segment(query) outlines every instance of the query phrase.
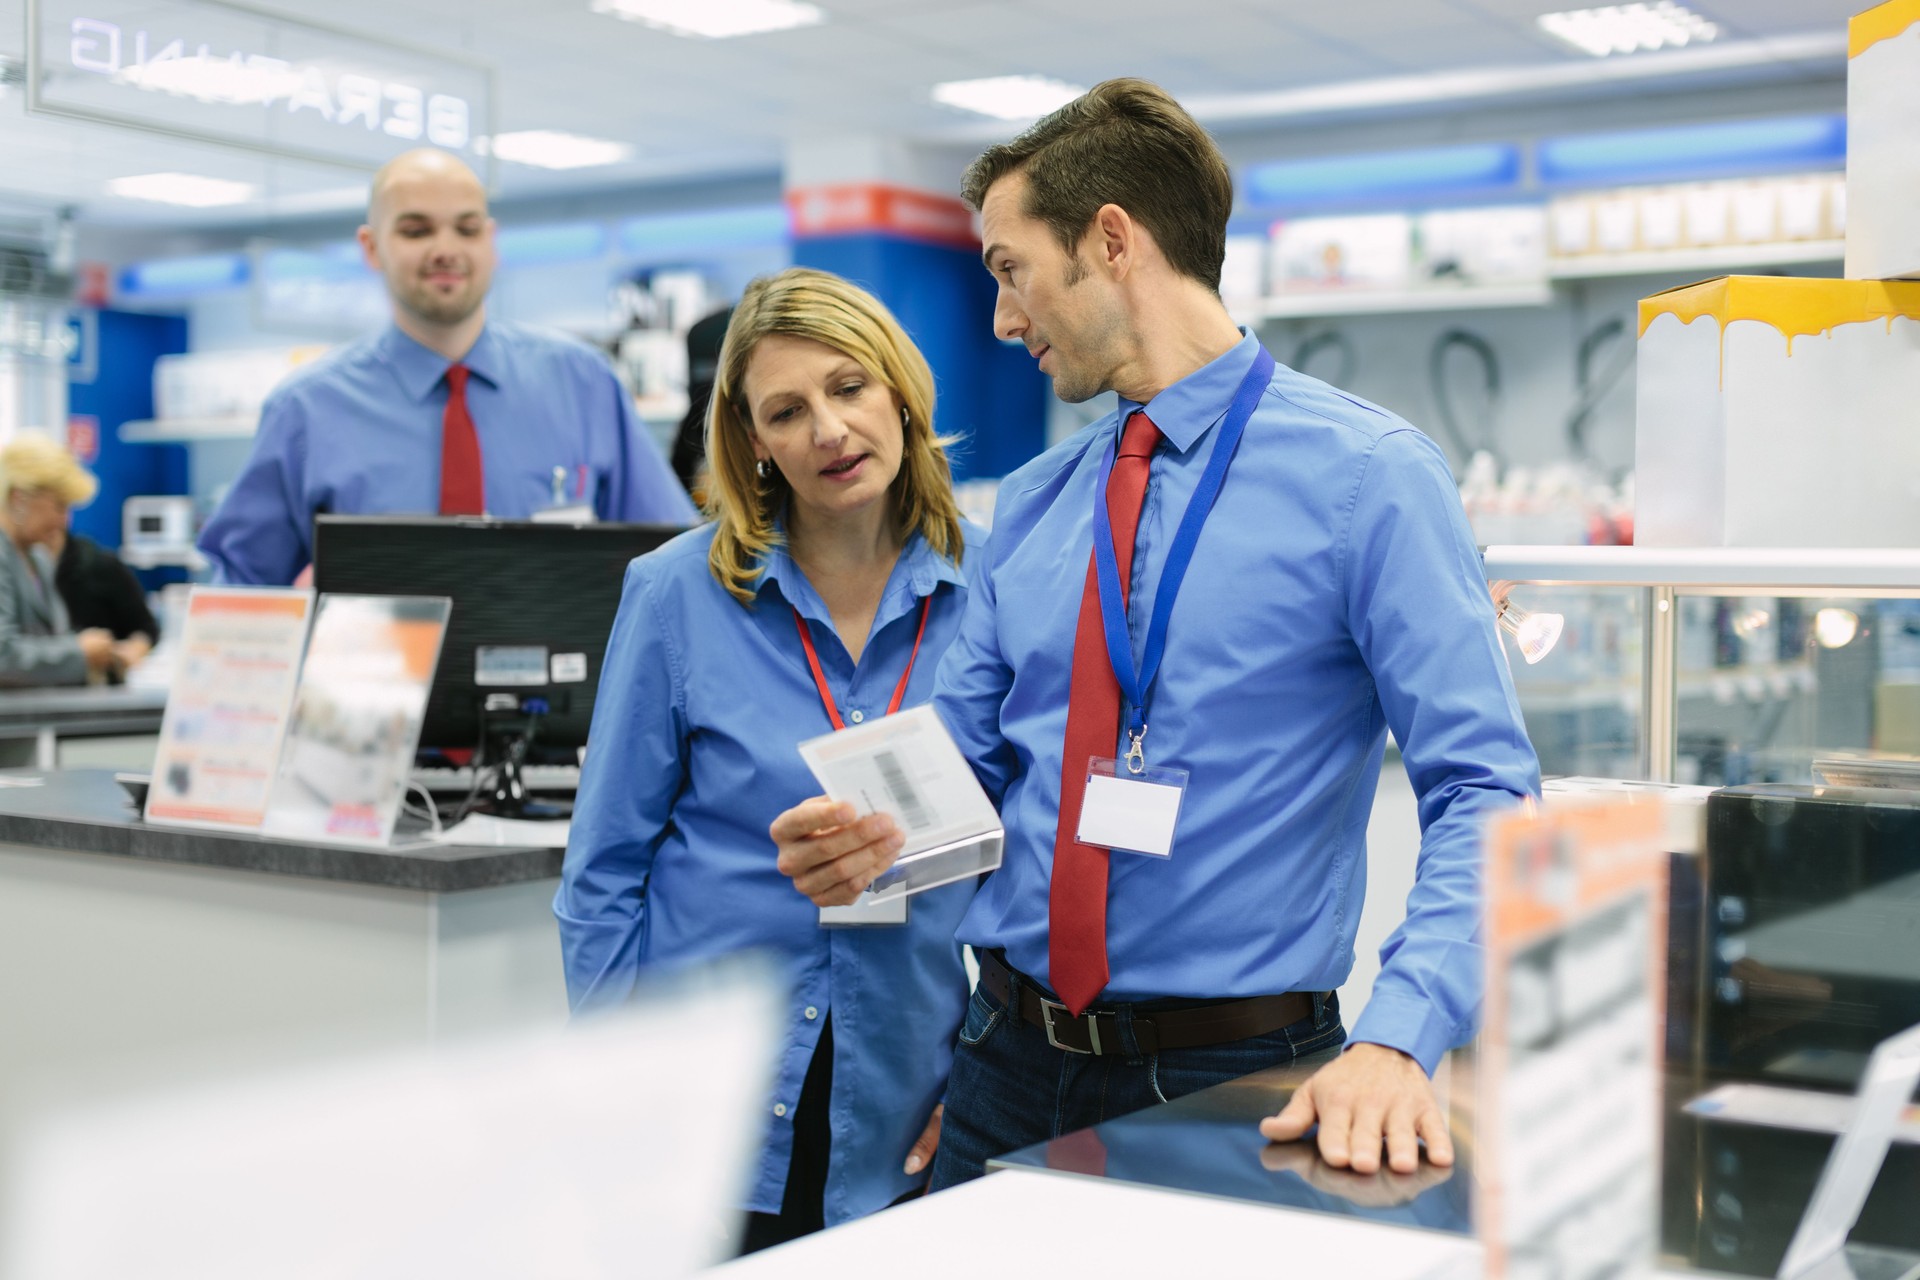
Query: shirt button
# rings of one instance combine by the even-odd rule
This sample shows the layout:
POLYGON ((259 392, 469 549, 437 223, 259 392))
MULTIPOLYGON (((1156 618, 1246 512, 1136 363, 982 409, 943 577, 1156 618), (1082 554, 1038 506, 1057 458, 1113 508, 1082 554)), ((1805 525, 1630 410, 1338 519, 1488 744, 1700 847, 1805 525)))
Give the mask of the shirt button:
POLYGON ((777 1103, 772 1110, 776 1117, 784 1117, 787 1113, 787 1106, 783 1103, 777 1103))
POLYGON ((865 717, 863 712, 856 709, 851 712, 849 716, 850 721, 855 724, 859 724, 863 722, 865 717))
POLYGON ((815 1020, 818 1016, 818 1008, 813 1006, 807 1006, 804 1011, 805 1018, 809 1020, 815 1020))

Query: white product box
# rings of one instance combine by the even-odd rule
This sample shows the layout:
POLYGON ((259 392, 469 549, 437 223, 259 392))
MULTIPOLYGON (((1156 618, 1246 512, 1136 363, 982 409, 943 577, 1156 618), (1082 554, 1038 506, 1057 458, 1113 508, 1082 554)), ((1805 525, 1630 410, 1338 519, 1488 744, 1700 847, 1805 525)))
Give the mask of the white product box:
POLYGON ((1913 429, 1913 405, 1920 402, 1920 283, 1724 276, 1659 294, 1639 303, 1636 542, 1645 546, 1860 547, 1920 545, 1920 433, 1913 429))
POLYGON ((1229 235, 1226 239, 1220 286, 1221 299, 1230 307, 1257 303, 1263 295, 1266 279, 1267 238, 1257 235, 1229 235))
POLYGON ((1914 215, 1920 200, 1920 149, 1914 142, 1916 120, 1920 120, 1920 0, 1891 0, 1852 17, 1849 32, 1846 275, 1857 280, 1920 276, 1920 219, 1914 215))
POLYGON ((1271 229, 1268 268, 1271 294, 1344 287, 1388 289, 1404 289, 1411 283, 1413 219, 1404 213, 1375 215, 1303 218, 1276 222, 1271 229))
POLYGON ((296 348, 202 352, 164 355, 156 360, 152 377, 156 419, 169 421, 203 418, 255 418, 267 396, 294 368, 324 352, 325 346, 305 346, 296 348))
POLYGON ((1416 218, 1421 256, 1413 265, 1417 283, 1438 282, 1477 283, 1544 280, 1547 268, 1547 214, 1539 205, 1515 205, 1486 208, 1455 209, 1425 213, 1416 218))

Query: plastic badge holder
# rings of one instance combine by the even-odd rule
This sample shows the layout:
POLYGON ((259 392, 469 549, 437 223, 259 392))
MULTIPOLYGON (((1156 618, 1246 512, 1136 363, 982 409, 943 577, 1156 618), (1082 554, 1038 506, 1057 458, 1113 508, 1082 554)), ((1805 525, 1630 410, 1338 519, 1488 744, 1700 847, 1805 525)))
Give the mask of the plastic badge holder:
POLYGON ((851 804, 862 818, 877 811, 889 814, 908 838, 894 864, 867 888, 861 901, 890 899, 921 892, 992 871, 1001 865, 1005 834, 998 815, 948 731, 930 706, 922 706, 799 743, 802 756, 829 798, 851 804))

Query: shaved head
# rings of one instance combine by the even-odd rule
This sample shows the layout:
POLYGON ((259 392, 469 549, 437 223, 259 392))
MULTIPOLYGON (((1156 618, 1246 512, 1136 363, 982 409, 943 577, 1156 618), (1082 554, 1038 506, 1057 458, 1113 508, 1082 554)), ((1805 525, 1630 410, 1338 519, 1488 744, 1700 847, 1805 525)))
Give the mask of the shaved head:
POLYGON ((488 214, 486 190, 474 172, 455 155, 425 147, 403 153, 385 164, 373 178, 366 224, 358 234, 369 265, 384 276, 398 325, 430 347, 445 337, 454 347, 476 335, 484 321, 483 306, 495 265, 494 224, 488 214))
POLYGON ((377 171, 372 182, 369 196, 368 223, 377 227, 393 211, 385 206, 396 190, 422 184, 445 188, 463 189, 477 200, 479 209, 484 215, 486 207, 486 189, 471 168, 451 153, 432 148, 418 148, 394 157, 377 171))

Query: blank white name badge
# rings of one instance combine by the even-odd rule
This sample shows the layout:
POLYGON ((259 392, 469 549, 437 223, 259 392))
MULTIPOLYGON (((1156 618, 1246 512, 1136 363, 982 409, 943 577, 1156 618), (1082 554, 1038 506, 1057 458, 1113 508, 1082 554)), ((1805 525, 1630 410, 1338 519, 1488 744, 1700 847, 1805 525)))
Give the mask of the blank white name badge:
POLYGON ((1158 857, 1170 857, 1176 824, 1189 777, 1187 770, 1146 766, 1137 774, 1116 759, 1096 758, 1090 761, 1076 836, 1081 843, 1158 857))

